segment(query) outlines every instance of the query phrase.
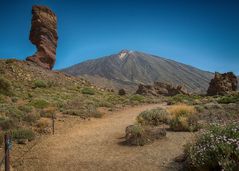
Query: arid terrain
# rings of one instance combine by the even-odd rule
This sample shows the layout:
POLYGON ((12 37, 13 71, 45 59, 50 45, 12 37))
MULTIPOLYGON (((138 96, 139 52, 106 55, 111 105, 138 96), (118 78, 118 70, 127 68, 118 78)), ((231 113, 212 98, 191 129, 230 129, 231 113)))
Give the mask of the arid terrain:
MULTIPOLYGON (((24 153, 20 150, 13 151, 13 158, 14 168, 17 170, 86 170, 151 170, 177 170, 179 166, 172 160, 177 156, 182 153, 184 144, 192 139, 193 135, 194 134, 182 132, 178 133, 172 132, 168 133, 167 137, 152 144, 142 147, 131 147, 120 144, 124 140, 125 128, 128 125, 133 124, 136 117, 142 111, 159 107, 167 107, 164 105, 154 104, 152 105, 145 105, 131 108, 127 108, 114 112, 108 112, 102 119, 92 119, 89 121, 81 121, 74 117, 70 118, 64 118, 66 122, 57 121, 56 135, 43 137, 38 143, 34 142, 28 145, 29 150, 24 153), (25 156, 21 158, 22 154, 25 156)), ((57 120, 64 119, 62 117, 57 120)))
MULTIPOLYGON (((113 170, 122 171, 239 171, 239 99, 237 70, 233 70, 223 73, 217 72, 213 73, 169 59, 137 51, 123 50, 118 53, 101 58, 86 61, 64 69, 54 70, 57 59, 58 36, 63 34, 63 30, 58 31, 58 26, 69 25, 58 21, 58 15, 47 6, 36 5, 32 7, 32 15, 29 39, 35 47, 36 52, 24 60, 14 59, 0 59, 0 169, 22 171, 109 171, 113 170)), ((70 64, 66 55, 61 62, 70 64)), ((66 30, 70 31, 75 25, 71 25, 66 30)), ((74 40, 78 39, 74 33, 74 40)), ((76 50, 70 53, 75 55, 76 50)), ((60 18, 65 16, 63 12, 60 18)), ((92 48, 87 44, 86 48, 92 48)))

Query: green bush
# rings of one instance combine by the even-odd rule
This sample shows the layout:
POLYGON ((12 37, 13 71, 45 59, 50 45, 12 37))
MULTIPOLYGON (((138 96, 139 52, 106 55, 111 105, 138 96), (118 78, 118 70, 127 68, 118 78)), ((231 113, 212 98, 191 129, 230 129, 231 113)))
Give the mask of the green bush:
POLYGON ((188 95, 178 94, 174 96, 173 96, 168 99, 168 103, 171 104, 185 103, 190 104, 194 104, 192 103, 196 100, 200 100, 201 98, 200 96, 196 95, 188 95))
POLYGON ((48 86, 46 82, 43 80, 36 80, 35 82, 34 80, 34 85, 36 89, 37 87, 40 88, 46 88, 48 86))
POLYGON ((35 112, 36 113, 29 113, 25 114, 25 115, 23 119, 25 121, 31 123, 36 123, 36 121, 40 119, 40 114, 35 112))
POLYGON ((218 103, 226 104, 239 102, 239 94, 235 95, 225 96, 219 98, 218 103))
POLYGON ((12 119, 1 117, 0 118, 0 131, 1 129, 4 130, 8 130, 15 127, 15 125, 12 119))
POLYGON ((4 140, 4 133, 2 132, 0 132, 0 148, 3 144, 4 140))
POLYGON ((188 157, 188 167, 199 169, 212 170, 218 171, 217 170, 235 171, 239 170, 239 123, 235 124, 221 125, 211 125, 208 129, 198 136, 194 144, 190 144, 185 148, 185 152, 188 157))
POLYGON ((93 117, 98 118, 102 117, 102 113, 101 113, 98 111, 97 110, 95 106, 91 105, 87 106, 86 108, 82 109, 69 109, 64 111, 63 113, 66 114, 80 116, 78 117, 84 118, 93 117))
POLYGON ((12 138, 15 140, 26 139, 30 141, 34 139, 35 139, 35 133, 30 129, 20 128, 22 129, 17 129, 12 131, 12 138))
POLYGON ((145 98, 145 97, 141 95, 135 94, 136 95, 132 95, 130 98, 130 102, 131 101, 143 102, 145 98))
POLYGON ((6 101, 6 97, 4 95, 0 94, 0 103, 5 103, 6 101))
POLYGON ((18 109, 26 113, 28 113, 32 112, 33 108, 32 106, 28 105, 21 105, 23 106, 18 106, 18 109))
POLYGON ((11 82, 8 80, 2 77, 0 77, 0 94, 6 95, 10 96, 8 95, 12 95, 12 91, 11 82))
POLYGON ((45 108, 49 106, 49 104, 46 100, 40 99, 36 99, 34 100, 29 104, 35 107, 36 108, 41 109, 45 108))
POLYGON ((134 124, 136 125, 131 125, 127 127, 126 128, 125 133, 126 131, 126 137, 125 135, 126 140, 125 142, 130 145, 142 146, 148 143, 150 143, 157 139, 160 139, 166 136, 166 130, 160 127, 150 126, 145 126, 138 124, 134 124))
POLYGON ((205 110, 204 106, 200 105, 196 105, 195 108, 197 112, 201 113, 205 111, 205 110))
POLYGON ((149 140, 147 138, 145 135, 145 131, 143 127, 141 125, 135 124, 137 125, 132 125, 126 128, 126 142, 130 144, 131 145, 143 146, 143 145, 147 144, 149 140))
POLYGON ((95 94, 95 90, 91 88, 87 87, 85 87, 81 89, 81 93, 83 94, 94 95, 95 94))
POLYGON ((20 121, 24 116, 24 112, 23 112, 16 107, 17 106, 10 106, 12 105, 8 106, 5 112, 6 113, 8 117, 13 118, 15 120, 19 120, 20 121))
POLYGON ((169 123, 168 112, 164 109, 160 108, 156 108, 158 109, 147 110, 140 113, 137 117, 137 122, 140 124, 144 125, 148 125, 157 126, 164 123, 168 124, 169 123))

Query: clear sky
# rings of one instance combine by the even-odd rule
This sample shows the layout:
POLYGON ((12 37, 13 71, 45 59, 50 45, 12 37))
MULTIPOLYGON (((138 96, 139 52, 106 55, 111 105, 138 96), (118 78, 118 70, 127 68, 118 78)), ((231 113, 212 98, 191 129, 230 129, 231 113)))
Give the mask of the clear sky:
POLYGON ((31 24, 31 6, 36 4, 49 6, 58 16, 58 32, 59 38, 57 52, 57 60, 54 69, 60 69, 90 59, 104 56, 116 53, 123 49, 136 50, 168 58, 197 67, 204 70, 225 72, 226 71, 232 71, 239 75, 239 0, 158 0, 53 0, 0 0, 0 36, 1 40, 0 47, 0 58, 13 58, 24 59, 35 52, 35 47, 29 40, 29 35, 31 24))

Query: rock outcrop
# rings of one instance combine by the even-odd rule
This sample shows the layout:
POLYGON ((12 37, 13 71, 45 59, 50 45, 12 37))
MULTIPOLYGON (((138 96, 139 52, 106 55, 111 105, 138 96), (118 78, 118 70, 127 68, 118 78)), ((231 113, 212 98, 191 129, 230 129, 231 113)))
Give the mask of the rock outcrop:
POLYGON ((159 96, 159 95, 172 96, 178 94, 188 94, 184 89, 183 91, 183 87, 179 85, 175 87, 170 84, 158 82, 155 82, 154 85, 145 85, 141 84, 138 86, 138 90, 135 92, 138 94, 144 95, 148 95, 159 96))
POLYGON ((46 69, 52 69, 55 63, 56 59, 56 50, 58 37, 57 34, 57 18, 55 14, 47 7, 43 6, 33 6, 32 9, 32 16, 31 27, 30 36, 29 38, 31 42, 35 45, 36 45, 37 51, 33 56, 27 57, 27 59, 25 60, 31 61, 46 69))
POLYGON ((207 95, 224 95, 229 94, 233 91, 236 91, 237 89, 238 84, 237 77, 231 72, 221 74, 217 72, 216 72, 214 77, 211 81, 209 85, 209 87, 207 91, 207 95))

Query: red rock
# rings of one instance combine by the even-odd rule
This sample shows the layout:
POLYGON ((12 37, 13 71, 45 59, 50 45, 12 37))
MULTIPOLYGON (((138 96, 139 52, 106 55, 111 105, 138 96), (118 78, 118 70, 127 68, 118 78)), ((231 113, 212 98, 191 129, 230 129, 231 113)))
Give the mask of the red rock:
POLYGON ((231 72, 226 73, 222 74, 216 72, 214 77, 211 81, 209 87, 207 91, 207 95, 223 95, 230 94, 232 92, 237 90, 238 80, 237 82, 237 77, 231 72))
POLYGON ((172 96, 178 94, 188 94, 184 89, 183 91, 183 87, 179 85, 176 87, 175 87, 170 84, 158 82, 156 82, 152 85, 146 85, 140 84, 137 89, 136 94, 147 95, 160 96, 158 95, 172 96))
POLYGON ((35 45, 36 45, 37 51, 33 56, 27 57, 27 59, 25 60, 31 61, 46 69, 52 69, 55 63, 56 59, 56 50, 58 37, 57 34, 57 18, 56 16, 48 7, 44 6, 33 6, 32 9, 32 16, 30 36, 29 38, 31 42, 35 45))

